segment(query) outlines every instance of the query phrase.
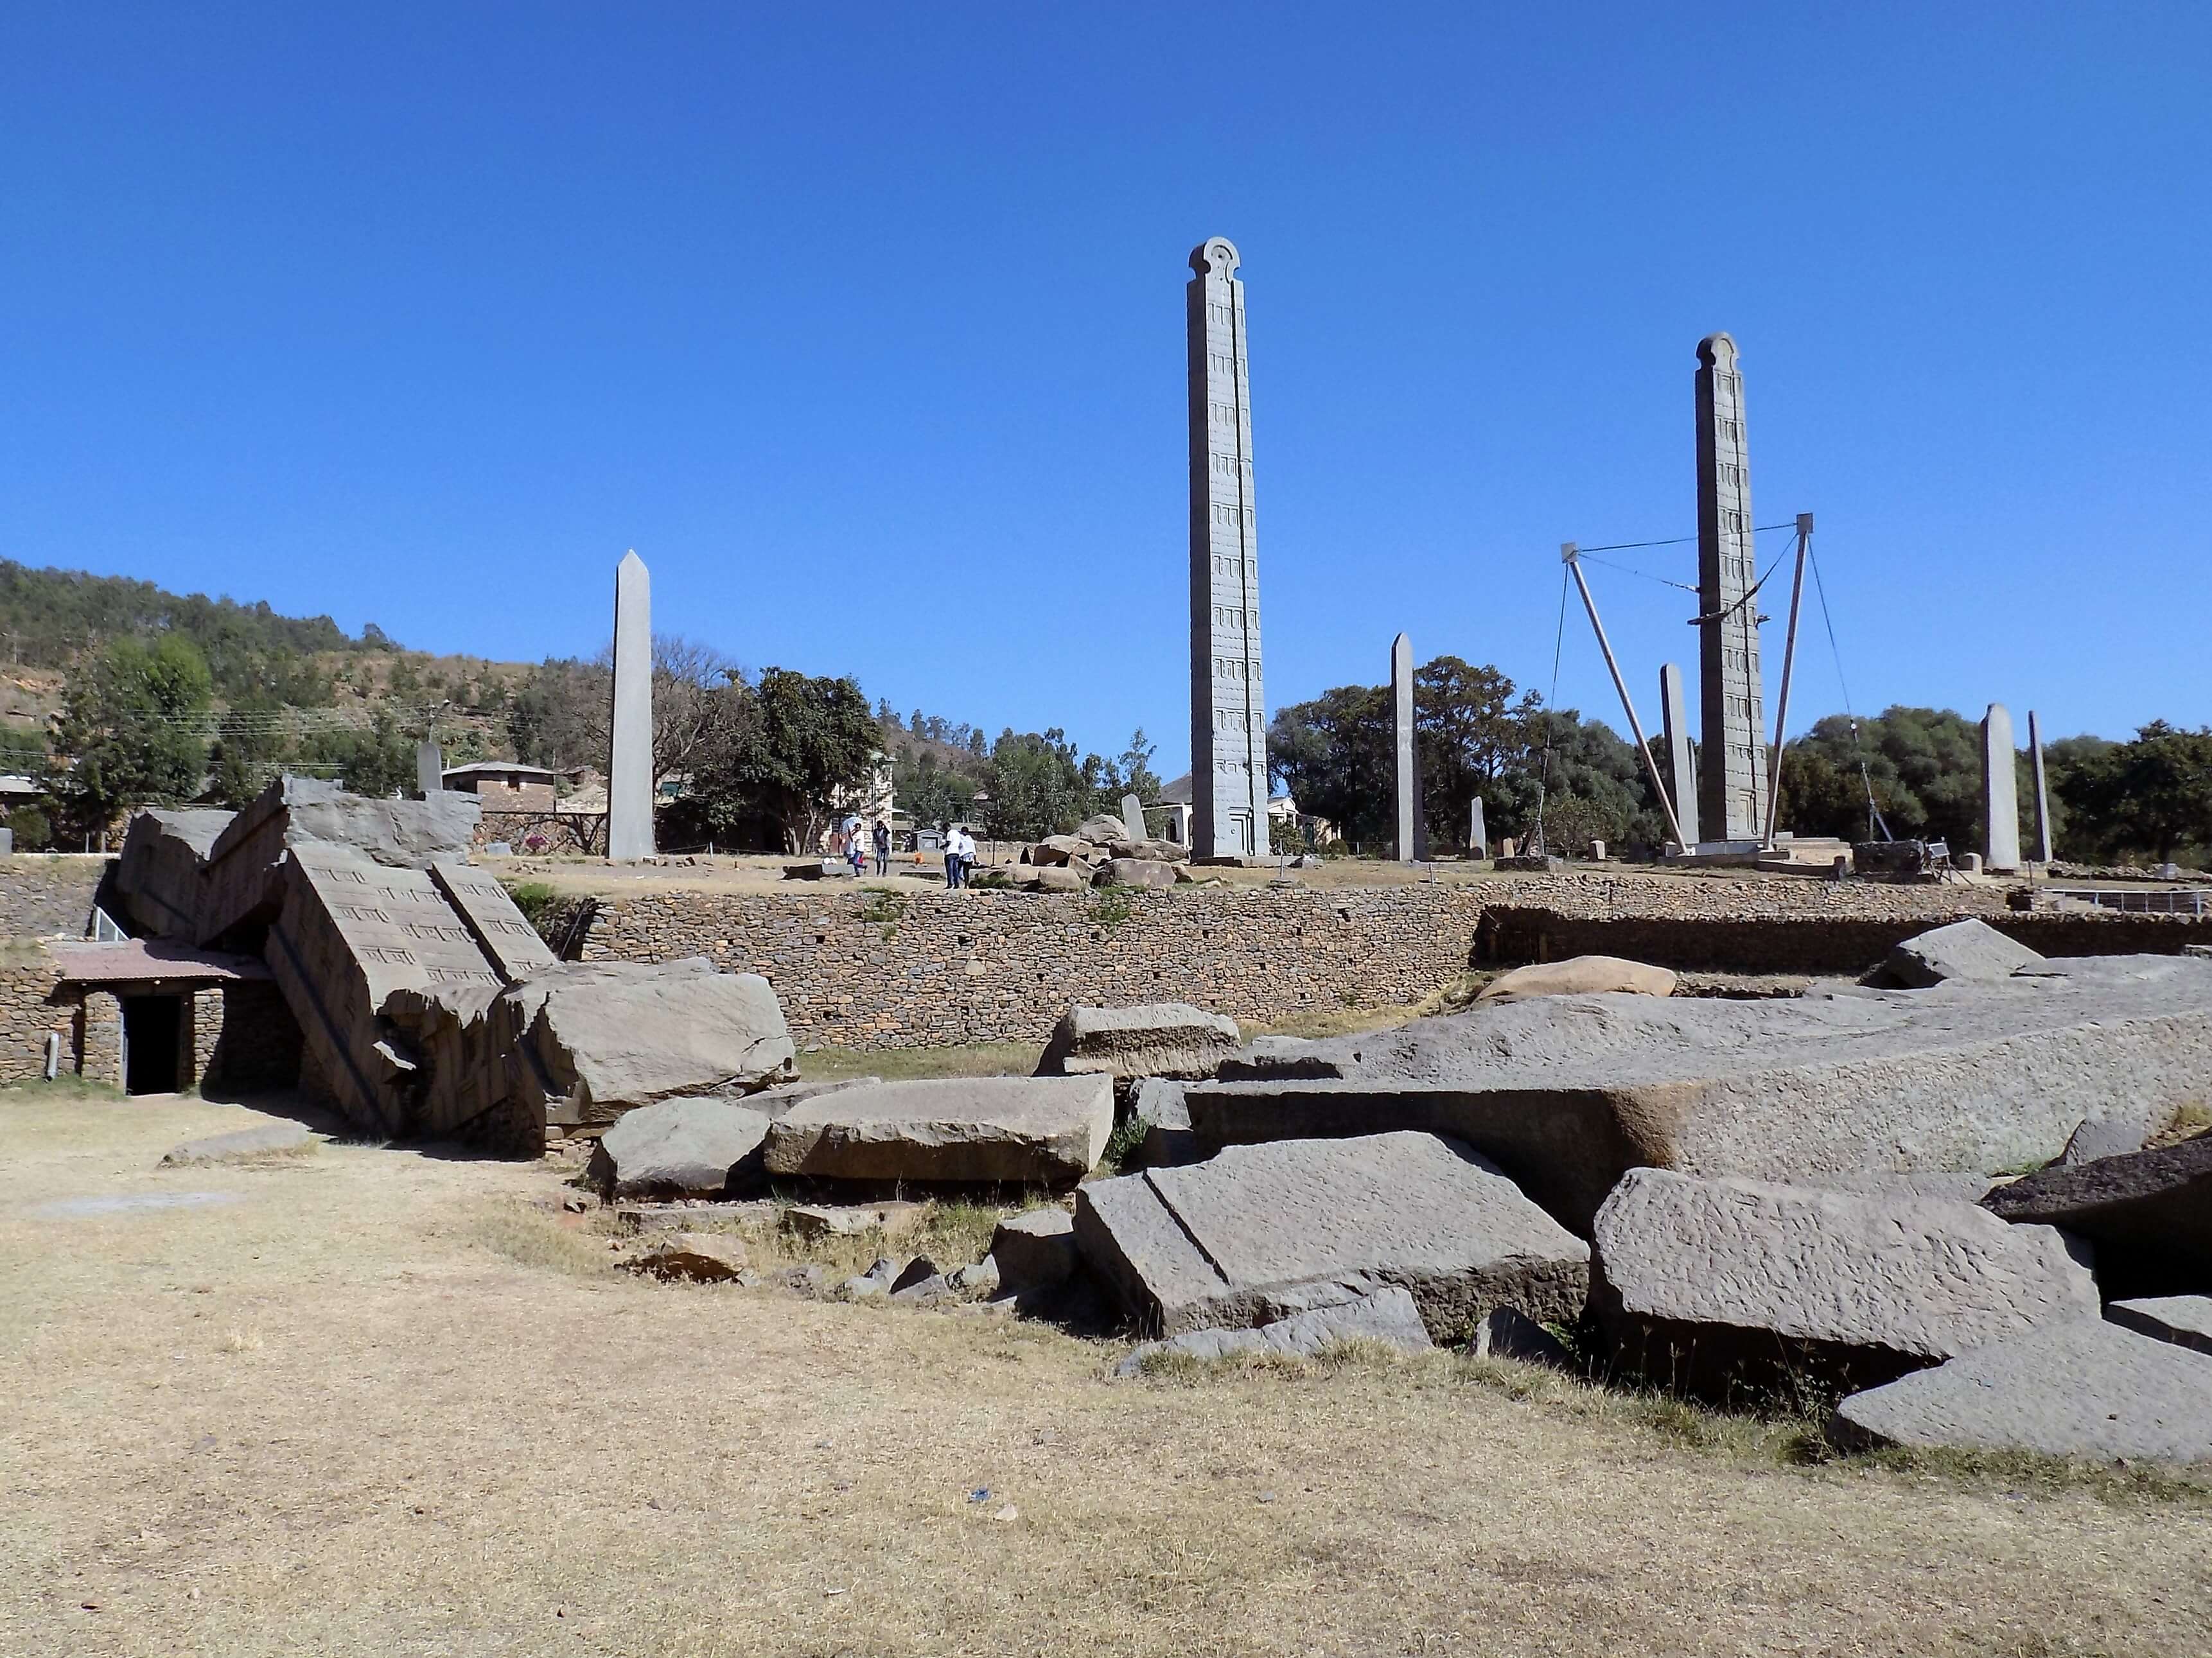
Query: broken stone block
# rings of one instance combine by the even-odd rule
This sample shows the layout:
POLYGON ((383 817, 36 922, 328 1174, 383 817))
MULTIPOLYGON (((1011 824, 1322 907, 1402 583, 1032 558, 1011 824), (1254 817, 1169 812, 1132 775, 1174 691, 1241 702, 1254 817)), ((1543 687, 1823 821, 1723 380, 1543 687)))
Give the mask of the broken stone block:
POLYGON ((1207 1326, 1258 1326, 1325 1302, 1395 1284, 1411 1291, 1432 1335, 1452 1339, 1492 1306, 1511 1306, 1540 1321, 1571 1320, 1581 1312, 1589 1290, 1589 1248, 1532 1204, 1494 1164, 1462 1145, 1425 1133, 1397 1133, 1346 1139, 1232 1147, 1204 1164, 1156 1169, 1079 1187, 1073 1230, 1084 1260, 1144 1327, 1167 1336, 1207 1326))
POLYGON ((2094 1275, 2053 1228, 2008 1228, 1967 1203, 1898 1193, 1868 1195, 1732 1178, 1701 1179, 1647 1167, 1630 1171, 1595 1217, 1595 1309, 1618 1357, 1650 1379, 1711 1397, 1725 1397, 1737 1387, 1763 1387, 1795 1370, 1863 1387, 1942 1360, 2029 1327, 2099 1314, 2094 1275))
POLYGON ((1966 919, 1921 933, 1894 945, 1881 966, 1867 977, 1867 983, 1905 988, 1923 988, 1952 981, 1993 981, 2008 979, 2021 969, 2039 965, 2045 959, 2038 952, 2014 940, 1980 920, 1966 919))
POLYGON ((1981 1199, 1984 1207, 2009 1222, 2054 1224, 2090 1239, 2096 1248, 2099 1278, 2107 1296, 2162 1295, 2212 1289, 2212 1133, 2168 1146, 2098 1159, 2073 1167, 2048 1169, 1994 1188, 1981 1199))
POLYGON ((1353 1341, 1373 1341, 1408 1351, 1428 1351, 1434 1346, 1411 1294, 1393 1284, 1331 1306, 1318 1308, 1255 1328, 1207 1328, 1139 1345, 1116 1365, 1115 1375, 1126 1377, 1141 1374, 1148 1360, 1158 1355, 1180 1355, 1206 1361, 1245 1353, 1263 1353, 1297 1357, 1312 1357, 1334 1345, 1353 1341))
POLYGON ((1030 861, 1035 866, 1063 866, 1078 859, 1087 860, 1096 856, 1097 850, 1091 843, 1074 835, 1056 835, 1046 837, 1029 848, 1030 861))
POLYGON ((1680 980, 1671 970, 1608 956, 1590 955, 1551 963, 1532 963, 1499 975, 1478 994, 1477 1002, 1509 1003, 1534 997, 1613 993, 1667 997, 1674 995, 1680 980))
POLYGON ((1079 892, 1087 890, 1090 884, 1087 877, 1070 867, 1044 867, 1036 870, 1035 885, 1037 890, 1047 892, 1079 892))
POLYGON ((2106 1308, 2106 1316, 2112 1321, 2136 1332, 2207 1354, 2212 1354, 2212 1297, 2192 1295, 2115 1301, 2106 1308))
POLYGON ((1472 1357, 1506 1359, 1569 1371, 1577 1369, 1573 1354, 1547 1329, 1510 1308, 1496 1308, 1479 1320, 1467 1348, 1472 1357))
POLYGON ((1165 839, 1147 838, 1137 840, 1118 840, 1109 844, 1109 851, 1113 858, 1160 862, 1174 865, 1188 862, 1190 855, 1188 848, 1177 842, 1165 839))
POLYGON ((1060 1284, 1073 1275, 1080 1261, 1073 1233, 1073 1218, 1066 1209, 1048 1206, 999 1222, 994 1235, 989 1257, 996 1265, 1000 1287, 1009 1294, 1020 1294, 1060 1284))
POLYGON ((1075 837, 1096 847, 1109 847, 1115 841, 1127 839, 1127 827, 1119 817, 1101 814, 1087 819, 1079 826, 1075 837))
POLYGON ((179 1144, 163 1155, 158 1166, 176 1166, 237 1160, 256 1157, 304 1151, 317 1144, 316 1138, 304 1125, 290 1122, 267 1124, 179 1144))
POLYGON ((865 1300, 887 1297, 898 1271, 898 1262, 889 1257, 878 1257, 866 1272, 846 1279, 839 1287, 839 1293, 848 1300, 865 1300))
POLYGON ((617 1229, 626 1233, 654 1233, 693 1230, 708 1225, 734 1225, 750 1228, 772 1225, 776 1221, 776 1206, 765 1199, 731 1202, 679 1202, 665 1207, 628 1207, 617 1210, 614 1218, 617 1229))
POLYGON ((1082 1178, 1102 1156, 1113 1128, 1112 1079, 1098 1077, 938 1078, 846 1088, 799 1105, 771 1127, 764 1151, 772 1174, 836 1179, 970 1183, 1066 1184, 1082 1178))
POLYGON ((953 1292, 959 1295, 988 1297, 996 1293, 1000 1287, 1000 1275, 995 1261, 988 1255, 983 1261, 962 1266, 945 1275, 947 1284, 953 1292))
POLYGON ((524 1093, 542 1108, 544 1121, 567 1125, 609 1123, 629 1109, 672 1096, 748 1093, 789 1078, 796 1052, 775 992, 759 975, 720 973, 703 957, 665 963, 566 963, 545 969, 504 992, 493 1015, 503 1042, 527 1060, 518 1066, 524 1093))
POLYGON ((1114 858, 1100 865, 1092 878, 1093 886, 1112 886, 1159 890, 1168 890, 1176 884, 1176 871, 1179 865, 1145 859, 1114 858))
POLYGON ((835 1236, 852 1236, 871 1232, 880 1232, 887 1242, 909 1236, 924 1224, 929 1212, 928 1204, 898 1200, 870 1205, 799 1205, 785 1210, 781 1222, 783 1229, 805 1242, 814 1242, 835 1236))
POLYGON ((2074 1132, 2057 1162, 2062 1166, 2071 1166, 2141 1151, 2148 1141, 2165 1127, 2171 1115, 2163 1107, 2124 1105, 2090 1115, 2074 1132))
POLYGON ((1104 1074, 1119 1078, 1162 1078, 1194 1079, 1212 1077, 1223 1060, 1237 1054, 1242 1037, 1235 1020, 1185 1003, 1159 1003, 1119 1008, 1072 1006, 1060 1017, 1038 1065, 1037 1075, 1104 1074))
POLYGON ((1151 1166, 1180 1165, 1202 1160, 1192 1130, 1182 1082, 1148 1077, 1138 1081, 1132 1091, 1132 1118, 1146 1126, 1142 1155, 1144 1163, 1151 1166))
POLYGON ((2019 976, 1998 984, 1953 982, 1920 992, 1869 990, 1855 996, 1745 1001, 1680 997, 1541 998, 1414 1021, 1399 1029, 1316 1041, 1276 1040, 1224 1064, 1221 1081, 1188 1084, 1185 1096, 1200 1146, 1410 1129, 1459 1138, 1496 1161, 1564 1224, 1584 1233, 1611 1187, 1633 1166, 1774 1180, 1906 1172, 1995 1173, 2054 1159, 2094 1103, 2112 1111, 2124 1102, 2172 1111, 2202 1095, 2212 1066, 2212 963, 2166 957, 2019 976))
POLYGON ((1831 1432, 1850 1446, 1951 1447, 1995 1451, 2022 1451, 2104 1461, 2126 1456, 2185 1464, 2212 1460, 2212 1357, 2093 1318, 2039 1327, 2001 1339, 1939 1366, 1848 1397, 1838 1406, 1831 1432))
POLYGON ((204 871, 207 857, 235 813, 205 808, 146 809, 131 816, 115 868, 113 887, 140 936, 198 942, 204 871))
POLYGON ((771 1120, 726 1096, 678 1096, 628 1111, 600 1136, 586 1169, 586 1178, 605 1199, 635 1198, 720 1197, 744 1184, 748 1165, 757 1174, 759 1150, 771 1120))
POLYGON ((747 1254, 740 1240, 725 1235, 679 1231, 658 1241, 639 1254, 619 1263, 625 1271, 665 1278, 681 1278, 701 1282, 735 1281, 747 1266, 747 1254))

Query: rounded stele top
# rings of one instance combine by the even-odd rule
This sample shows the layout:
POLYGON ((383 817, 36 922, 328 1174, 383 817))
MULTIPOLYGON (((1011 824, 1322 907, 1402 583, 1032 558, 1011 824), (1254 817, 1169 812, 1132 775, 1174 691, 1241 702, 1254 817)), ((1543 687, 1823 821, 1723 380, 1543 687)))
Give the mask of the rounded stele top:
POLYGON ((1232 276, 1241 263, 1241 257, 1235 245, 1224 237, 1210 237, 1193 251, 1189 258, 1190 268, 1200 275, 1215 274, 1225 276, 1232 276))
POLYGON ((1738 354, 1736 343, 1731 335, 1724 331, 1717 331, 1705 337, 1698 343, 1697 353, 1699 363, 1709 366, 1733 367, 1738 354))

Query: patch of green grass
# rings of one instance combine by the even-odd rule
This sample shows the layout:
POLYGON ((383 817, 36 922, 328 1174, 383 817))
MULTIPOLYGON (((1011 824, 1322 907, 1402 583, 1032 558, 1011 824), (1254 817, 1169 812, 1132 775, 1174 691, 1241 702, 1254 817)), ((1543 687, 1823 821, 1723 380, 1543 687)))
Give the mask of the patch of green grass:
POLYGON ((82 1100, 119 1101, 128 1097, 122 1090, 112 1084, 65 1071, 51 1083, 40 1078, 10 1085, 0 1092, 0 1098, 13 1097, 24 1102, 39 1101, 82 1100))
POLYGON ((1109 1177, 1121 1174, 1139 1164, 1140 1155, 1150 1126, 1141 1119, 1133 1116, 1115 1129, 1102 1156, 1097 1173, 1100 1177, 1109 1177))
POLYGON ((909 903, 908 896, 902 892, 881 887, 864 890, 860 905, 860 919, 865 922, 880 926, 883 941, 888 942, 894 938, 909 903))
POLYGON ((1086 914, 1093 923, 1109 932, 1130 920, 1134 912, 1131 889, 1115 885, 1095 890, 1086 914))
POLYGON ((871 1075, 893 1080, 952 1077, 1024 1076, 1032 1074, 1042 1052, 1042 1044, 1003 1042, 972 1044, 956 1047, 872 1049, 827 1047, 799 1055, 798 1063, 801 1078, 806 1081, 837 1081, 871 1075))
POLYGON ((501 883, 517 908, 546 943, 555 942, 568 917, 573 900, 551 884, 540 882, 501 883))

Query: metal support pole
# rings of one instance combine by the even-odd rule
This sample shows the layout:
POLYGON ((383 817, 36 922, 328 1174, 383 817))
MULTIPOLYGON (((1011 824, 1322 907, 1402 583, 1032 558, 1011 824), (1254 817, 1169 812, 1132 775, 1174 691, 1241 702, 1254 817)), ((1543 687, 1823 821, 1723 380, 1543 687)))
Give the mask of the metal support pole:
POLYGON ((1797 540, 1795 570, 1783 668, 1777 710, 1775 738, 1770 758, 1770 793, 1762 843, 1766 848, 1775 846, 1782 779, 1782 760, 1795 650, 1814 514, 1808 513, 1796 515, 1797 540))
POLYGON ((1686 847, 1674 804, 1661 777, 1594 602, 1594 598, 1579 567, 1577 543, 1563 544, 1560 556, 1573 575, 1621 702, 1638 751, 1677 845, 1686 847))

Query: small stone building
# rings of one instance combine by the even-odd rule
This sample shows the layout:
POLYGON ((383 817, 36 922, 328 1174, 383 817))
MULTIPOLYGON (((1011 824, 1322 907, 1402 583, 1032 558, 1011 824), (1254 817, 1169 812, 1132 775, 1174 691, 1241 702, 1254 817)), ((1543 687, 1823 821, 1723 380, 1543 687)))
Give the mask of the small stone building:
POLYGON ((60 1067, 136 1094, 176 1092, 195 1088, 232 1095, 293 1087, 300 1077, 301 1042, 298 1027, 265 966, 252 957, 198 950, 157 938, 111 943, 54 943, 46 947, 58 969, 58 978, 47 999, 63 1039, 60 1067))

